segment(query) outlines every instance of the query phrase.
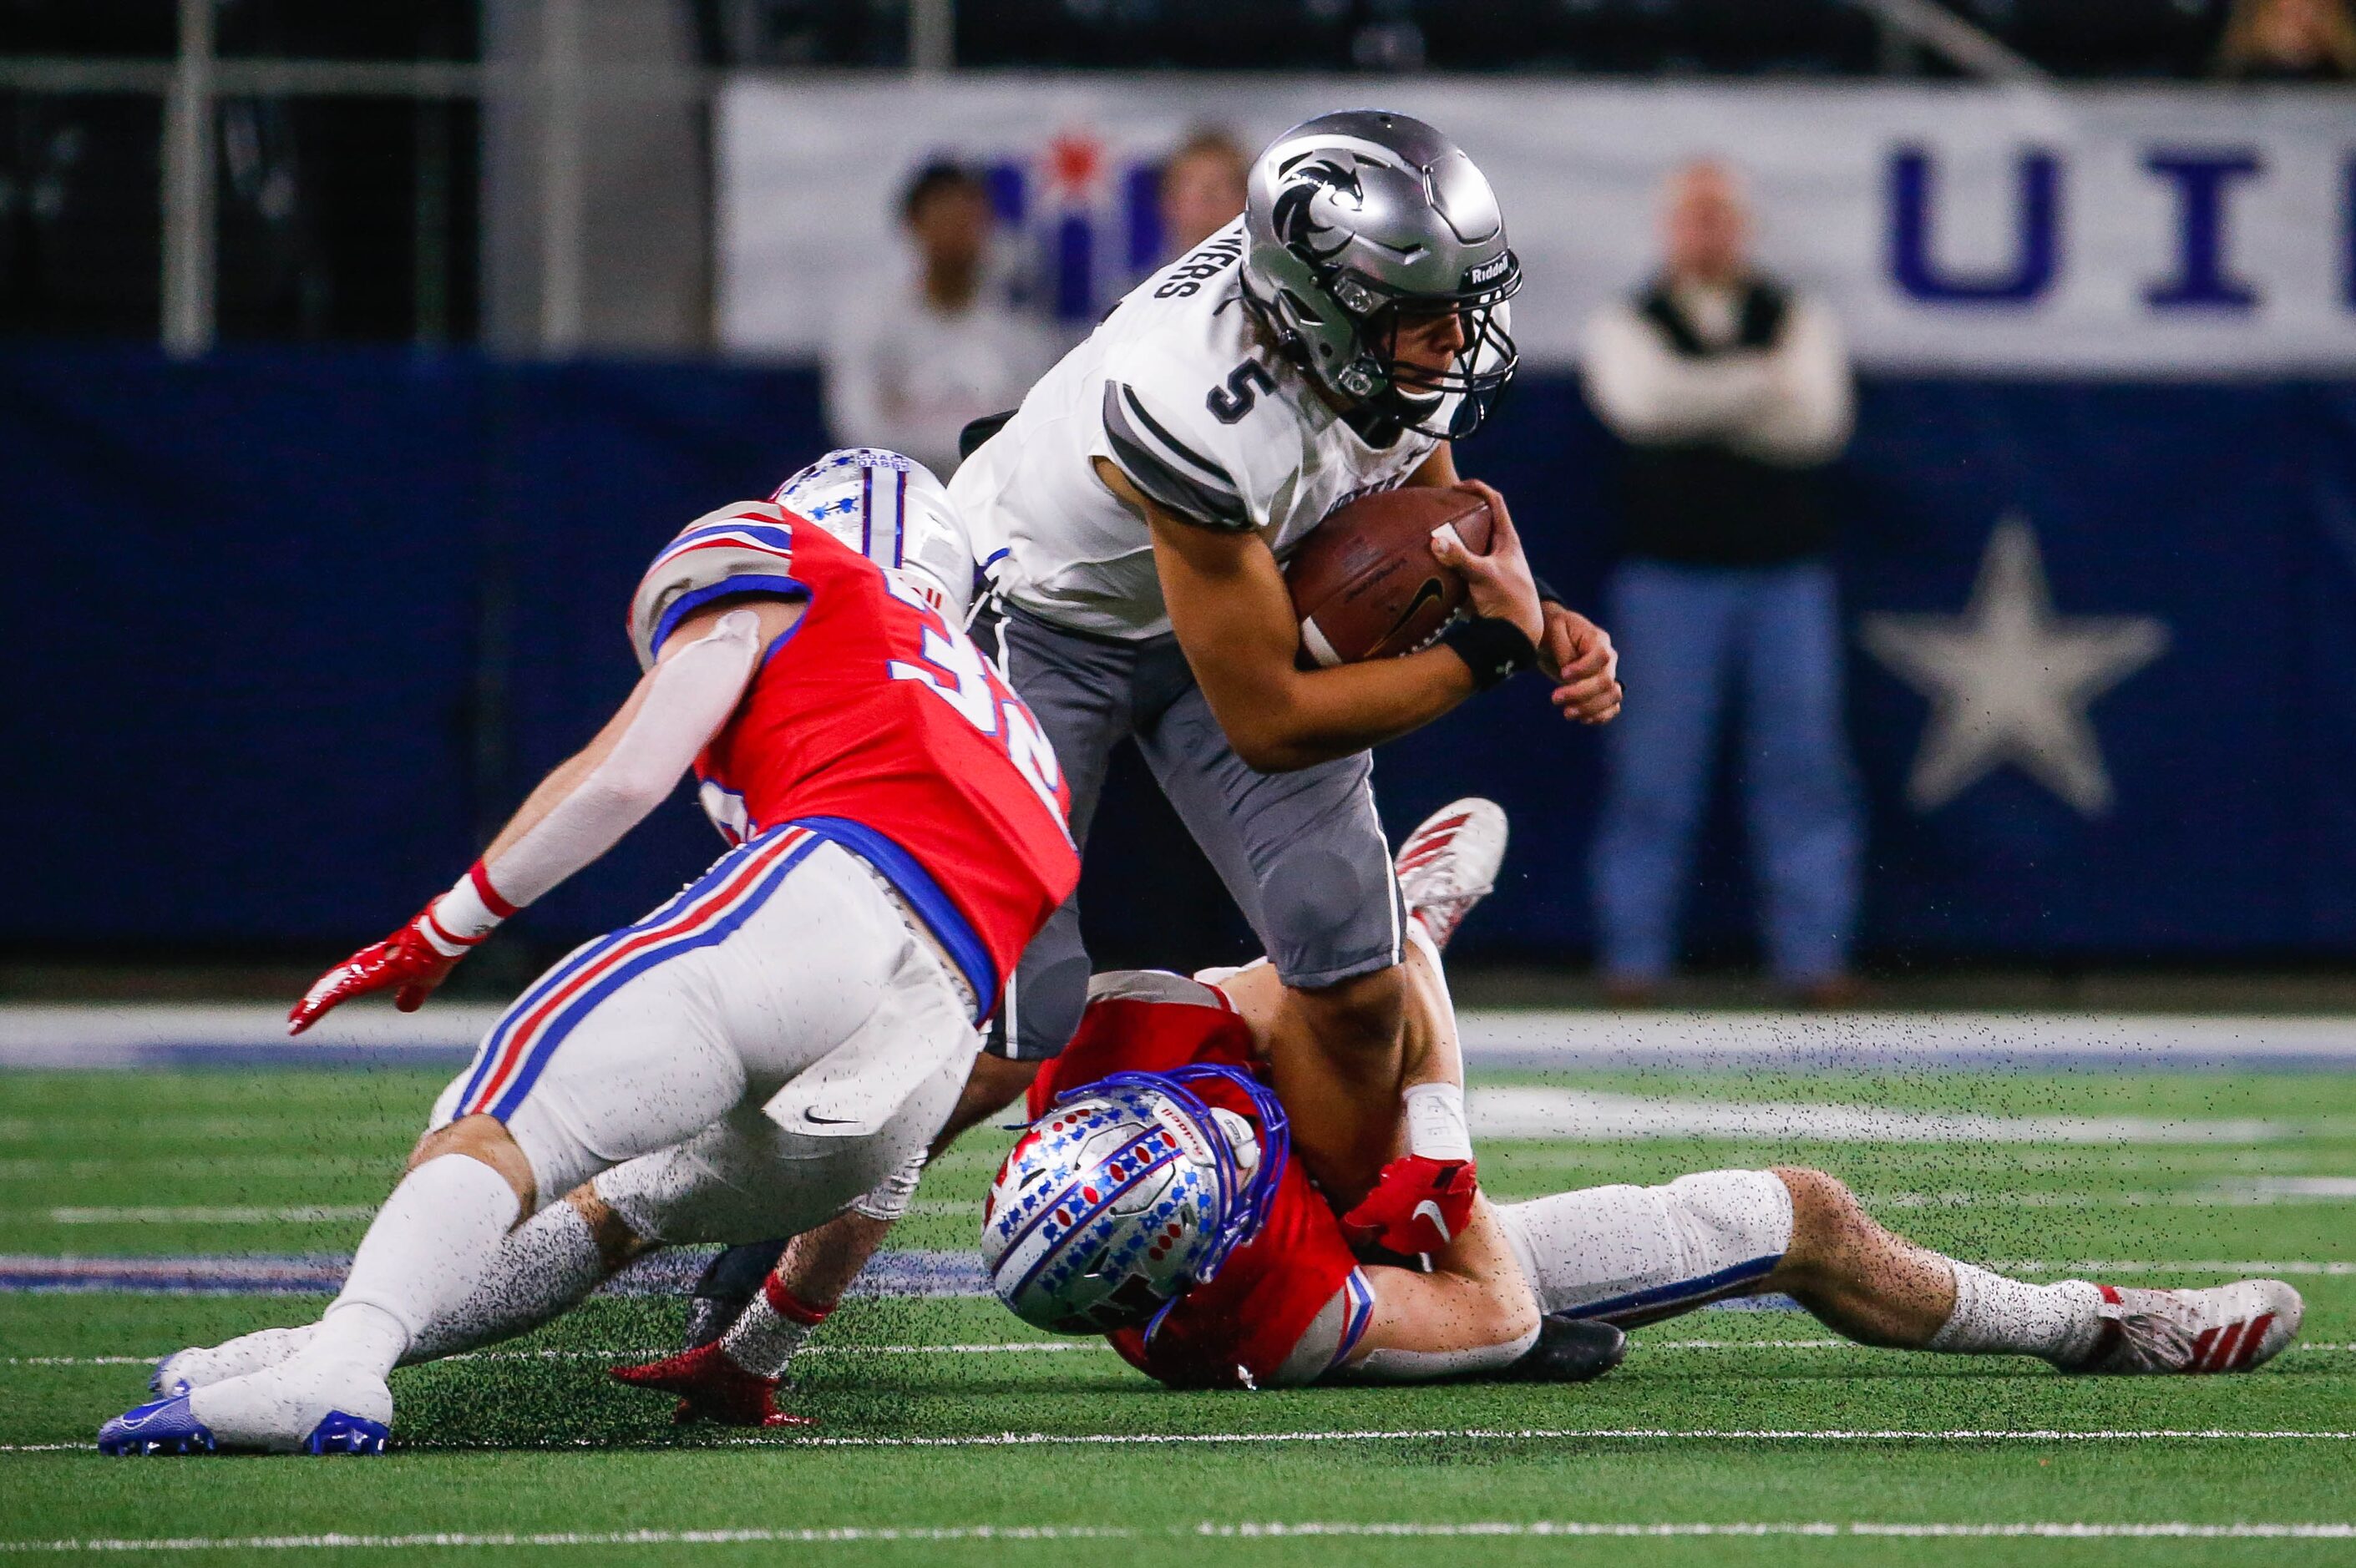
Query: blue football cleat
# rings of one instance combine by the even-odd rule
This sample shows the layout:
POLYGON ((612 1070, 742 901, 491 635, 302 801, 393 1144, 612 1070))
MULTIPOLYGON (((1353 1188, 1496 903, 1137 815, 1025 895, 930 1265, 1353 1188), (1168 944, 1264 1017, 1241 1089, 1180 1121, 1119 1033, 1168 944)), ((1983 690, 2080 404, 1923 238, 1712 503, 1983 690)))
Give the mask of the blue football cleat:
POLYGON ((102 1454, 120 1456, 178 1456, 218 1451, 213 1433, 192 1414, 187 1396, 181 1394, 150 1402, 108 1421, 100 1431, 97 1446, 102 1454))
POLYGON ((388 1424, 333 1410, 306 1438, 304 1452, 319 1456, 344 1454, 357 1456, 380 1456, 385 1452, 390 1434, 388 1424))
MULTIPOLYGON (((102 1454, 119 1456, 166 1456, 220 1453, 222 1448, 213 1431, 192 1412, 188 1395, 181 1394, 148 1403, 107 1422, 99 1435, 98 1446, 102 1454)), ((388 1424, 337 1410, 329 1412, 302 1442, 301 1452, 316 1456, 374 1456, 385 1453, 390 1433, 388 1424)))

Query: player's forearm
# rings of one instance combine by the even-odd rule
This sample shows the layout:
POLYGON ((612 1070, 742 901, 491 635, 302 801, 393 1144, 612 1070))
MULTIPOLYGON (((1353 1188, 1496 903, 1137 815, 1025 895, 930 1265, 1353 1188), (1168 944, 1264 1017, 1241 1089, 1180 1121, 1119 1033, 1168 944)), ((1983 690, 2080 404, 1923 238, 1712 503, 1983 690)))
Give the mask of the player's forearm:
POLYGON ((1290 667, 1289 654, 1281 669, 1263 675, 1225 670, 1211 675, 1197 664, 1197 676, 1212 709, 1239 756, 1263 773, 1294 771, 1365 751, 1411 732, 1451 711, 1478 689, 1468 666, 1456 654, 1438 647, 1401 658, 1304 672, 1290 667))

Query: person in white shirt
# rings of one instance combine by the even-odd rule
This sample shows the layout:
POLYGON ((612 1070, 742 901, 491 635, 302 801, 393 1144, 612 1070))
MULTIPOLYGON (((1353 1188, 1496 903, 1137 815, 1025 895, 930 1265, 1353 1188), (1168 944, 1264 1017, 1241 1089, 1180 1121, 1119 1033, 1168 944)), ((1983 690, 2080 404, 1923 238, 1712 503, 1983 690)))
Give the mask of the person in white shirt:
POLYGON ((1603 979, 1617 1001, 1645 1001, 1671 969, 1680 893, 1687 882, 1730 687, 1742 703, 1740 773, 1764 903, 1764 941, 1776 979, 1800 1001, 1828 1006, 1846 1000, 1863 830, 1843 732, 1840 622, 1829 552, 1835 527, 1820 478, 1847 443, 1854 420, 1849 368, 1837 325, 1822 305, 1757 271, 1750 259, 1750 216, 1740 182, 1723 165, 1704 161, 1679 169, 1667 185, 1664 273, 1637 298, 1604 311, 1590 325, 1583 361, 1587 395, 1602 421, 1626 443, 1623 554, 1607 600, 1620 647, 1646 670, 1647 697, 1607 737, 1609 787, 1592 865, 1603 979))
POLYGON ((1234 221, 1244 210, 1251 157, 1226 130, 1207 125, 1192 130, 1163 162, 1159 179, 1158 209, 1162 229, 1164 262, 1173 261, 1194 250, 1234 221))
POLYGON ((958 434, 969 421, 1015 404, 1055 358, 1055 344, 1042 325, 993 296, 988 266, 993 221, 987 190, 973 172, 938 162, 919 169, 906 188, 901 209, 916 262, 904 287, 882 290, 847 315, 825 358, 825 417, 836 444, 876 446, 905 453, 946 479, 958 463, 958 434))

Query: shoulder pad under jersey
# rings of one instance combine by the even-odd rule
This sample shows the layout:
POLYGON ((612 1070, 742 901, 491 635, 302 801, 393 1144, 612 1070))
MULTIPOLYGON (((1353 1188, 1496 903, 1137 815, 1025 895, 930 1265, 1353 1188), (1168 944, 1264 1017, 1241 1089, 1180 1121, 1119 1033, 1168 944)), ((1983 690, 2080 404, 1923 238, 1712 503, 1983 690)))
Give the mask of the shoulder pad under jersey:
POLYGON ((642 668, 652 667, 663 641, 680 620, 711 600, 739 592, 770 592, 784 597, 806 597, 808 589, 792 575, 792 536, 787 514, 772 501, 744 501, 719 508, 691 524, 655 558, 634 592, 628 617, 628 635, 642 668))

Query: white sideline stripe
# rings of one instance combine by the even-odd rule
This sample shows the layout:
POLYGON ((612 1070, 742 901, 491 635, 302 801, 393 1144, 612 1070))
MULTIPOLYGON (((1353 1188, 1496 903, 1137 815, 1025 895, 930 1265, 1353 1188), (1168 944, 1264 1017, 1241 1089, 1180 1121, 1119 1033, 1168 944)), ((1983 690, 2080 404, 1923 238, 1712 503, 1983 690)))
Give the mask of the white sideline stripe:
MULTIPOLYGON (((839 1436, 722 1439, 712 1446, 835 1449, 934 1449, 1145 1445, 1153 1446, 1240 1445, 1398 1441, 1670 1441, 1871 1443, 2103 1442, 2189 1441, 2210 1442, 2356 1442, 2356 1430, 2228 1429, 1912 1429, 1434 1428, 1182 1434, 1154 1433, 1008 1433, 936 1437, 839 1436)), ((88 1441, 0 1445, 0 1453, 85 1452, 95 1445, 88 1441)), ((512 1445, 421 1444, 408 1446, 411 1452, 460 1452, 513 1448, 512 1445)), ((594 1448, 610 1445, 583 1439, 534 1448, 594 1448)))
MULTIPOLYGON (((44 1211, 48 1221, 58 1225, 183 1223, 231 1225, 251 1224, 337 1222, 368 1220, 377 1211, 373 1205, 328 1206, 299 1205, 284 1207, 203 1206, 56 1207, 44 1211)), ((12 1213, 9 1218, 23 1218, 21 1213, 12 1213)))
MULTIPOLYGON (((1458 1018, 1466 1057, 1473 1062, 1729 1064, 1763 1060, 1778 1066, 2007 1059, 2034 1063, 2093 1058, 2159 1072, 2189 1064, 2260 1061, 2356 1061, 2356 1018, 2325 1015, 2248 1016, 2062 1012, 1863 1012, 1804 1016, 1765 1011, 1623 1013, 1605 1010, 1468 1009, 1458 1018)), ((284 1005, 0 1004, 0 1066, 75 1069, 132 1067, 170 1051, 224 1048, 294 1061, 319 1061, 342 1046, 428 1059, 472 1050, 498 1017, 499 1008, 438 1002, 418 1014, 402 1015, 385 1004, 362 1003, 338 1009, 299 1040, 285 1037, 284 1005)))
MULTIPOLYGON (((2227 1183, 2215 1189, 2183 1191, 2155 1190, 2087 1194, 1953 1189, 1864 1193, 1858 1197, 1869 1209, 1987 1208, 2056 1209, 2169 1207, 2229 1207, 2356 1202, 2356 1178, 2275 1179, 2227 1183)), ((348 1222, 367 1220, 376 1210, 367 1205, 233 1206, 140 1206, 56 1207, 44 1210, 0 1211, 0 1216, 19 1222, 43 1220, 55 1225, 156 1224, 241 1225, 348 1222)), ((980 1202, 950 1200, 916 1200, 908 1211, 919 1216, 960 1216, 980 1212, 980 1202)))
MULTIPOLYGON (((801 1356, 841 1356, 1089 1352, 1114 1353, 1110 1346, 1095 1339, 1030 1342, 990 1342, 935 1345, 812 1345, 797 1353, 801 1356)), ((554 1348, 532 1349, 497 1349, 462 1352, 441 1358, 439 1361, 575 1360, 627 1361, 656 1359, 676 1353, 676 1347, 647 1349, 573 1349, 554 1348)), ((38 1356, 0 1358, 0 1365, 93 1367, 134 1365, 152 1366, 172 1350, 148 1355, 38 1356)))
POLYGON ((1466 1095, 1467 1122, 1475 1138, 1607 1143, 1675 1138, 1922 1144, 2023 1144, 2103 1145, 2252 1144, 2308 1137, 2337 1130, 2337 1118, 2312 1125, 2252 1118, 2218 1119, 2062 1115, 2012 1117, 1969 1112, 1906 1110, 1864 1104, 1721 1101, 1527 1086, 1475 1086, 1466 1095))
POLYGON ((1832 1521, 1281 1521, 1237 1523, 1207 1520, 1153 1531, 1115 1526, 989 1525, 940 1527, 731 1528, 608 1531, 283 1535, 279 1536, 64 1539, 50 1541, 0 1541, 0 1552, 55 1554, 154 1551, 269 1551, 514 1547, 571 1548, 648 1544, 788 1544, 1133 1540, 1151 1535, 1224 1539, 1351 1538, 1523 1538, 1814 1537, 2013 1539, 2356 1540, 2356 1524, 2330 1522, 2150 1523, 1832 1521))
POLYGON ((1951 1189, 1933 1191, 1903 1190, 1857 1194, 1869 1210, 1971 1208, 2062 1210, 2160 1207, 2223 1208, 2356 1202, 2356 1178, 2316 1178, 2312 1179, 2267 1179, 2218 1183, 2206 1189, 2085 1193, 1951 1189))

